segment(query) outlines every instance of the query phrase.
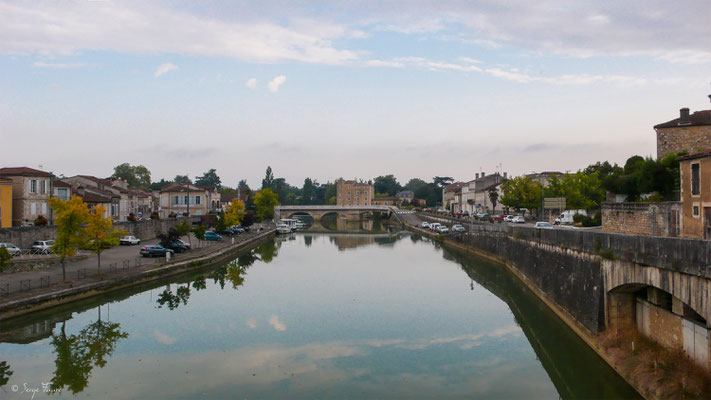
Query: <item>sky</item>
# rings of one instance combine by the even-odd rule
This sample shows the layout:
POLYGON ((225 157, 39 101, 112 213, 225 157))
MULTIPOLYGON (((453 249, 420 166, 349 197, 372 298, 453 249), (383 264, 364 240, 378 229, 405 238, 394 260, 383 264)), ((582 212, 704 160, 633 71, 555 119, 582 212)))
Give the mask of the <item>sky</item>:
POLYGON ((481 1, 427 0, 389 1, 162 1, 1 1, 0 6, 0 138, 4 149, 0 166, 27 166, 69 176, 79 174, 109 176, 117 164, 146 165, 155 181, 185 174, 193 178, 214 167, 225 185, 234 187, 241 178, 258 188, 267 166, 292 185, 301 186, 307 176, 319 182, 394 174, 402 184, 415 177, 451 176, 458 180, 473 180, 475 172, 508 172, 511 176, 548 170, 575 171, 597 161, 623 162, 632 155, 656 156, 654 125, 676 118, 683 106, 695 111, 711 108, 708 96, 711 92, 711 2, 650 0, 610 1, 481 1))

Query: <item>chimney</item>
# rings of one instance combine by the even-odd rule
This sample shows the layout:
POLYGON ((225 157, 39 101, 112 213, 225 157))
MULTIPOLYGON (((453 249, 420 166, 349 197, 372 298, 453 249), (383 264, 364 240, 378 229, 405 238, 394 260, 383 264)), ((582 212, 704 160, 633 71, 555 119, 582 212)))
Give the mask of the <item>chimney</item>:
POLYGON ((477 179, 478 181, 479 177, 479 173, 476 173, 475 175, 475 179, 477 179))
POLYGON ((689 116, 689 108, 681 108, 680 111, 680 116, 679 120, 678 125, 687 125, 691 123, 689 116))
POLYGON ((485 174, 484 172, 481 172, 481 177, 484 178, 485 174))
POLYGON ((503 178, 506 179, 507 179, 507 172, 503 172, 503 178))

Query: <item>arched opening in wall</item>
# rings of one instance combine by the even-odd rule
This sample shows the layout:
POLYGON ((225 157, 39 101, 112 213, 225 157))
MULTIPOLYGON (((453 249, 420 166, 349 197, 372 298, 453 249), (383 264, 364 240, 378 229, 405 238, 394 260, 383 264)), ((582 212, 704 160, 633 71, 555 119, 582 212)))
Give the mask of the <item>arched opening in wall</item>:
POLYGON ((321 226, 327 230, 336 231, 338 230, 339 214, 336 212, 330 212, 325 214, 321 217, 320 222, 321 226))
POLYGON ((708 369, 709 351, 709 332, 706 325, 706 319, 689 305, 685 303, 680 299, 665 291, 649 285, 635 283, 623 285, 615 288, 608 292, 607 305, 607 317, 608 327, 614 334, 641 334, 667 348, 683 348, 685 353, 699 364, 708 369))

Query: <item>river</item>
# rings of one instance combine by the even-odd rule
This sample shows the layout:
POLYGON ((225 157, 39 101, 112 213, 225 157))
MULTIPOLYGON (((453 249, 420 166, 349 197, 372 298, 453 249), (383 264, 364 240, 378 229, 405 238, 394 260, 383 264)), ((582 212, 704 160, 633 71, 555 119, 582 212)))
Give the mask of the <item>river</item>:
POLYGON ((274 239, 228 263, 3 322, 0 332, 0 398, 30 399, 33 391, 52 391, 54 397, 130 399, 335 398, 484 398, 491 399, 636 398, 640 397, 503 266, 447 249, 419 235, 381 229, 379 234, 349 233, 302 233, 274 239))

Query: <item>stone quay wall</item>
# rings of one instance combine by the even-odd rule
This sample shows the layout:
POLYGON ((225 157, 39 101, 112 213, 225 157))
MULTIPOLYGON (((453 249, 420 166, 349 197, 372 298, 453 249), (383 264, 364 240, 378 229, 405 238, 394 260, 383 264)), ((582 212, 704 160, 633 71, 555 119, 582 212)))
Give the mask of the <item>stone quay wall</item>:
MULTIPOLYGON (((9 242, 22 249, 27 249, 31 248, 33 242, 37 240, 52 240, 56 238, 56 226, 46 226, 44 227, 17 227, 0 229, 0 243, 9 242)), ((167 232, 168 229, 183 221, 185 218, 172 219, 150 220, 131 222, 126 221, 113 224, 114 228, 125 230, 127 235, 132 235, 142 240, 154 239, 156 236, 156 232, 167 232)), ((200 221, 200 217, 189 217, 189 221, 194 224, 200 221)))
POLYGON ((602 232, 638 235, 678 237, 680 232, 681 202, 623 202, 619 203, 602 203, 602 232))

